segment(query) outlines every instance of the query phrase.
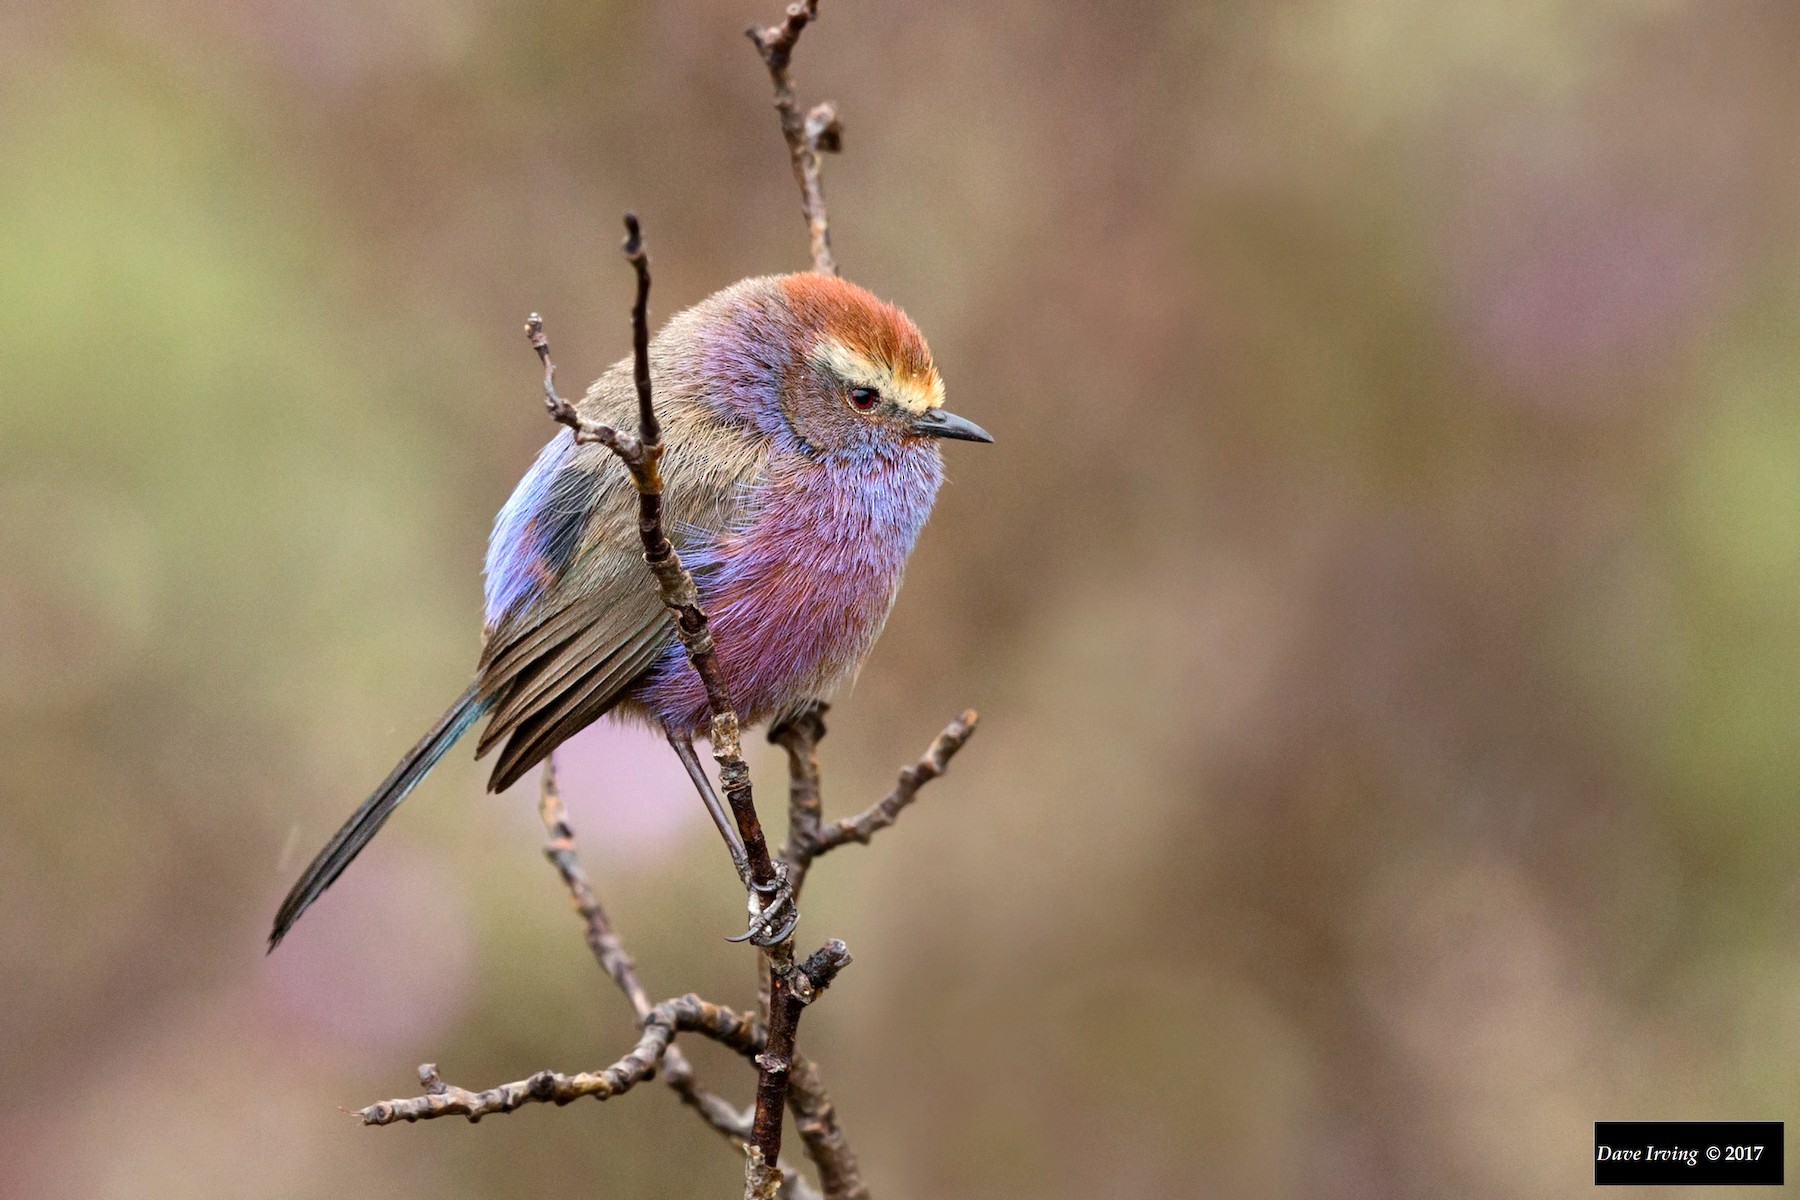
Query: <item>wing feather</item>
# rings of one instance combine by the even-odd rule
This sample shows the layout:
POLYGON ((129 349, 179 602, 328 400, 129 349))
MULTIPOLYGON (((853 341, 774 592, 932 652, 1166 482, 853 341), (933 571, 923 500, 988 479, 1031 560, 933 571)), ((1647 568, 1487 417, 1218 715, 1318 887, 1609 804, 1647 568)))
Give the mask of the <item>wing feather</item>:
MULTIPOLYGON (((642 560, 636 525, 637 499, 623 466, 598 445, 576 445, 565 431, 549 444, 498 520, 489 556, 490 596, 505 602, 491 611, 475 692, 489 704, 490 721, 478 740, 478 758, 507 741, 489 787, 499 791, 565 739, 609 710, 655 662, 674 638, 674 625, 642 560)), ((705 402, 692 398, 665 404, 665 528, 704 588, 715 538, 742 525, 770 448, 766 438, 733 423, 705 402)), ((635 391, 628 361, 609 369, 582 400, 584 415, 617 423, 635 419, 635 391)), ((652 362, 659 379, 679 383, 675 369, 652 362)))
MULTIPOLYGON (((476 756, 482 757, 532 715, 556 704, 558 696, 615 661, 640 654, 645 640, 655 641, 658 651, 673 634, 673 622, 653 592, 650 604, 618 606, 607 612, 589 614, 578 607, 564 624, 573 627, 572 635, 526 660, 497 695, 493 714, 479 741, 476 756)), ((629 683, 635 671, 618 685, 629 683)))
POLYGON ((517 726, 496 764, 489 785, 491 791, 503 791, 550 753, 556 747, 607 712, 630 683, 656 662, 668 645, 671 629, 649 630, 642 637, 548 701, 535 707, 517 726))

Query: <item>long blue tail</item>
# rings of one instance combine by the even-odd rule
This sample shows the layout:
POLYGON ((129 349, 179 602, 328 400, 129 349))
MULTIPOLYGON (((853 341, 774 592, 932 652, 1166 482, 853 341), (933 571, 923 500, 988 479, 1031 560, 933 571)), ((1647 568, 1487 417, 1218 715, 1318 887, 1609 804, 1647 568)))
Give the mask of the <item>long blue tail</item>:
POLYGON ((479 719, 488 706, 488 701, 478 698, 476 686, 471 686, 356 810, 310 864, 285 899, 276 916, 268 944, 271 952, 302 914, 322 894, 375 835, 397 807, 452 746, 479 719))

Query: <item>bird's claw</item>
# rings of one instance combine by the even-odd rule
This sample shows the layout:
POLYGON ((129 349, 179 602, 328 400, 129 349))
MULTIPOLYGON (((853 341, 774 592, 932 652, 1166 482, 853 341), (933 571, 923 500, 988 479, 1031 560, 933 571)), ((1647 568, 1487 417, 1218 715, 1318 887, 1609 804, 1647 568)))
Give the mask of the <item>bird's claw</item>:
POLYGON ((763 947, 773 946, 788 938, 797 926, 800 916, 793 899, 793 893, 785 864, 776 863, 776 880, 766 885, 749 882, 748 887, 754 897, 768 897, 755 910, 744 933, 728 937, 727 941, 735 943, 748 942, 763 947), (778 931, 771 932, 771 928, 784 912, 791 914, 778 931))

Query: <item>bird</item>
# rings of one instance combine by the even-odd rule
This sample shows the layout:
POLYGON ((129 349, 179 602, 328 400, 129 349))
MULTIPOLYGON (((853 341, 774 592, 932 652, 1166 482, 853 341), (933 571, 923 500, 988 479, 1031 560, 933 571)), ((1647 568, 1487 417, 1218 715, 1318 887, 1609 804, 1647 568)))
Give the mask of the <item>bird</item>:
MULTIPOLYGON (((648 344, 648 357, 663 430, 664 529, 696 583, 731 699, 746 726, 791 717, 854 677, 887 622, 909 557, 943 483, 943 441, 993 442, 986 430, 944 408, 944 384, 923 335, 901 308, 838 276, 807 272, 747 278, 674 315, 648 344)), ((478 723, 477 759, 498 751, 487 790, 504 792, 572 735, 603 717, 662 732, 680 758, 741 872, 743 847, 693 748, 708 729, 708 699, 642 557, 635 491, 622 464, 603 446, 580 442, 565 427, 544 446, 496 517, 484 561, 484 632, 473 681, 314 857, 279 907, 268 941, 271 952, 446 753, 478 723)), ((626 429, 638 410, 631 358, 609 367, 574 405, 582 417, 626 429)), ((750 933, 766 944, 772 932, 753 921, 750 933)))

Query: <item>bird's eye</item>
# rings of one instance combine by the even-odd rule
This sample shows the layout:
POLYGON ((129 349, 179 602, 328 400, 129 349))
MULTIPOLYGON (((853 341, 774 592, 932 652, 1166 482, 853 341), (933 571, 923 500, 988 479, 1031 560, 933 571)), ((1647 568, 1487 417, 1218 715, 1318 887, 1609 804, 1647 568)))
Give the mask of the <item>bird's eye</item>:
POLYGON ((868 412, 872 410, 879 404, 881 397, 878 389, 867 387, 854 387, 848 392, 850 405, 860 412, 868 412))

